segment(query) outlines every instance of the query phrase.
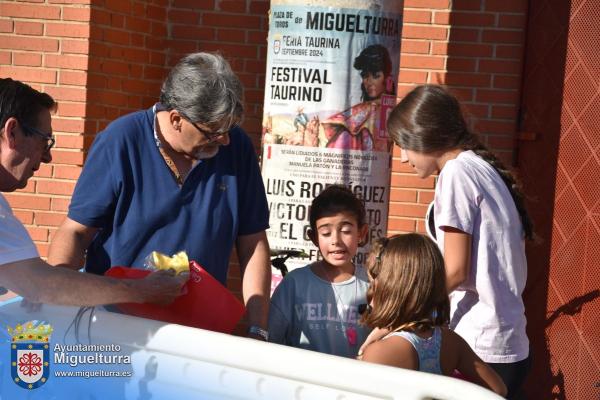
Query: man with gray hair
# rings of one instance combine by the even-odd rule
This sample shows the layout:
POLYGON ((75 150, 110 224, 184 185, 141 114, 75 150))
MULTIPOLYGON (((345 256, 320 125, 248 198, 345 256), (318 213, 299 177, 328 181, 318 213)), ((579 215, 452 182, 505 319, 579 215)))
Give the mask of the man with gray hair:
POLYGON ((183 250, 221 283, 226 284, 230 254, 235 244, 243 275, 243 294, 247 309, 250 336, 265 339, 270 285, 269 247, 265 231, 268 227, 269 212, 262 180, 254 149, 249 138, 238 125, 242 117, 242 84, 221 55, 206 53, 195 53, 185 57, 171 70, 162 87, 159 102, 150 108, 118 118, 97 136, 76 186, 66 220, 54 236, 49 254, 49 263, 79 268, 85 263, 86 271, 99 274, 116 265, 142 267, 145 259, 153 250, 170 255, 183 250))
MULTIPOLYGON (((15 216, 5 197, 0 193, 0 287, 0 295, 7 288, 35 303, 49 303, 67 305, 88 306, 126 302, 144 302, 169 303, 179 295, 187 276, 172 277, 164 271, 156 272, 143 279, 126 281, 80 273, 50 266, 40 258, 34 243, 22 224, 15 216)), ((48 163, 52 160, 51 149, 55 143, 51 123, 51 113, 57 105, 49 94, 40 92, 21 82, 8 78, 0 79, 0 192, 11 192, 23 188, 42 163, 48 163)))

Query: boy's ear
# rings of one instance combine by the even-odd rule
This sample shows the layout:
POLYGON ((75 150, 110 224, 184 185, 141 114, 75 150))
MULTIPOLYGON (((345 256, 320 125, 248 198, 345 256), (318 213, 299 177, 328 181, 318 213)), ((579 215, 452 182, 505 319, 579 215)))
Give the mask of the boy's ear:
POLYGON ((359 234, 360 240, 358 245, 361 247, 367 244, 366 236, 367 236, 369 228, 367 224, 364 224, 359 230, 359 234))
POLYGON ((313 244, 318 247, 318 242, 316 234, 312 229, 308 229, 307 231, 307 235, 310 239, 313 244))

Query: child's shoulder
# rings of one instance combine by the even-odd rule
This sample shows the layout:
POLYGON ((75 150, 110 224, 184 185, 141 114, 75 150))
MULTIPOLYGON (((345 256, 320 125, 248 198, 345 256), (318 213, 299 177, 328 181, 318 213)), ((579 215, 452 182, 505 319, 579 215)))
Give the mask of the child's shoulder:
POLYGON ((368 345, 364 350, 362 360, 375 363, 399 367, 411 369, 418 369, 418 355, 412 344, 403 337, 395 335, 391 335, 382 340, 376 341, 368 345))

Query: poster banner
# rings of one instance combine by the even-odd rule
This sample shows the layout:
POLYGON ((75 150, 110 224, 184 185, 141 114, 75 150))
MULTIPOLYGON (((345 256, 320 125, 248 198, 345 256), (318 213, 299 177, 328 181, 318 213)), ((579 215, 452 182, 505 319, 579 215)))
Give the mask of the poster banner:
POLYGON ((387 229, 390 171, 391 166, 390 143, 386 130, 387 116, 396 103, 397 80, 399 68, 403 2, 363 1, 273 1, 271 2, 263 125, 263 141, 262 172, 269 202, 271 227, 268 232, 271 248, 304 250, 308 257, 288 260, 289 270, 319 259, 318 250, 306 236, 309 206, 313 198, 329 184, 344 184, 365 202, 369 227, 368 244, 360 249, 355 262, 362 265, 373 239, 385 236, 387 229))

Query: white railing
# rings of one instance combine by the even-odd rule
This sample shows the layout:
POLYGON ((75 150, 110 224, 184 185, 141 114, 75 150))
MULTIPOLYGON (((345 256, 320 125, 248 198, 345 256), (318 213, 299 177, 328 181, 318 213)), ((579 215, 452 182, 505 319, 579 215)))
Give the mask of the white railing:
MULTIPOLYGON (((157 399, 336 399, 501 399, 493 393, 478 386, 457 379, 378 365, 208 331, 117 314, 96 309, 88 330, 89 313, 84 315, 79 324, 79 340, 83 343, 120 345, 120 350, 117 354, 131 357, 131 363, 126 365, 97 364, 72 366, 56 363, 50 365, 51 373, 47 383, 34 391, 40 396, 69 394, 68 398, 84 397, 91 394, 96 398, 157 399), (132 371, 131 378, 68 378, 55 376, 55 371, 98 370, 110 371, 115 369, 132 371)), ((27 313, 16 301, 0 306, 0 328, 31 320, 43 320, 53 325, 54 331, 51 340, 51 359, 55 344, 74 344, 76 339, 72 328, 65 338, 65 332, 79 308, 50 306, 44 305, 39 312, 27 313)), ((7 340, 2 340, 0 355, 0 399, 26 398, 27 391, 11 383, 9 347, 7 340)), ((70 352, 70 356, 77 354, 93 354, 70 352)))

